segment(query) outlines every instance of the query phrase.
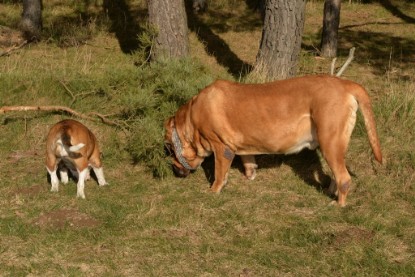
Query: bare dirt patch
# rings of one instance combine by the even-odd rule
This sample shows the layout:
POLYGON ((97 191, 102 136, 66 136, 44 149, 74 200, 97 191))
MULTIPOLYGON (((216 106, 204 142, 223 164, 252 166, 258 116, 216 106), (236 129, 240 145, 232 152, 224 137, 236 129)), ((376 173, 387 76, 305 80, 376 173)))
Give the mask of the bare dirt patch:
POLYGON ((334 239, 333 244, 337 247, 350 244, 353 243, 363 243, 365 242, 370 243, 373 239, 375 235, 375 231, 367 230, 353 226, 339 231, 335 234, 334 235, 334 239))
POLYGON ((78 228, 94 228, 100 225, 101 223, 100 221, 88 215, 73 209, 62 209, 58 210, 45 213, 41 214, 37 219, 35 219, 33 223, 41 228, 46 228, 61 229, 65 227, 78 228))
POLYGON ((45 186, 41 185, 32 185, 34 186, 20 188, 16 189, 13 193, 15 195, 19 195, 31 197, 35 196, 39 194, 47 191, 47 189, 45 186))

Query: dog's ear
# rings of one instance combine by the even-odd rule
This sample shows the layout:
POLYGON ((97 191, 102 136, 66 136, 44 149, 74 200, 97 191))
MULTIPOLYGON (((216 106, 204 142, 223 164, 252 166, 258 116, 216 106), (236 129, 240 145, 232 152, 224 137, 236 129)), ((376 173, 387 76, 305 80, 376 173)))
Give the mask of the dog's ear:
POLYGON ((175 127, 175 123, 174 116, 173 116, 169 118, 165 121, 164 125, 165 129, 173 129, 175 127))

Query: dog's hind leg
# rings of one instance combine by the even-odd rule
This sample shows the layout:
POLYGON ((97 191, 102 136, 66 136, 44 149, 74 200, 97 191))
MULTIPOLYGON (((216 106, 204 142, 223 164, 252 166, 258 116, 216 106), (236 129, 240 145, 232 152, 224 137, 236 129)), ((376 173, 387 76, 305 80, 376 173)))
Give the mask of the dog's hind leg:
MULTIPOLYGON (((320 148, 322 153, 328 164, 331 169, 334 176, 338 200, 338 204, 342 207, 346 205, 346 198, 351 186, 351 177, 346 167, 345 160, 345 156, 349 139, 341 138, 335 136, 330 140, 320 140, 320 148)), ((333 185, 331 183, 330 190, 334 191, 333 185)))
POLYGON ((103 171, 103 168, 101 167, 93 167, 94 172, 97 178, 98 182, 100 186, 108 185, 108 184, 105 179, 103 171))
POLYGON ((61 180, 63 184, 67 184, 69 181, 68 173, 68 169, 66 168, 60 168, 59 172, 60 174, 61 180))
POLYGON ((250 180, 254 180, 256 176, 256 170, 258 167, 257 163, 256 165, 255 156, 253 155, 242 155, 241 158, 243 165, 245 169, 245 174, 246 178, 250 180))
POLYGON ((59 187, 59 180, 57 174, 57 164, 58 162, 56 158, 53 154, 47 154, 46 159, 46 166, 47 170, 50 175, 51 181, 51 191, 56 192, 58 191, 59 187))
POLYGON ((347 170, 345 165, 344 163, 342 164, 338 164, 333 166, 332 170, 335 177, 335 179, 337 190, 338 204, 343 208, 346 204, 346 198, 351 186, 351 179, 350 175, 347 170))
POLYGON ((56 169, 52 170, 49 170, 48 166, 47 169, 47 170, 50 175, 51 179, 51 191, 53 192, 57 192, 59 188, 59 180, 57 175, 57 171, 56 169))
POLYGON ((79 197, 83 199, 85 199, 84 188, 85 184, 85 180, 89 170, 88 167, 86 167, 82 170, 78 170, 79 178, 78 176, 77 191, 77 197, 79 197))
POLYGON ((86 168, 78 172, 78 176, 79 175, 78 179, 77 188, 77 197, 79 197, 83 199, 85 199, 84 188, 85 184, 85 180, 88 172, 88 168, 86 168))

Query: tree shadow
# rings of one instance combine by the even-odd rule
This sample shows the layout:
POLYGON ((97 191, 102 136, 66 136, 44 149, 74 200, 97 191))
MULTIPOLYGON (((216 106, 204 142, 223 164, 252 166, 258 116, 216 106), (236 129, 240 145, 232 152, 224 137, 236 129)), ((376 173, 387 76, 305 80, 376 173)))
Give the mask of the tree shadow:
POLYGON ((131 54, 140 47, 138 36, 143 30, 138 23, 137 24, 135 19, 140 18, 145 18, 144 13, 133 14, 130 9, 130 8, 125 0, 103 0, 103 7, 104 11, 108 16, 111 22, 110 32, 114 32, 119 42, 120 47, 123 53, 131 54))
MULTIPOLYGON (((361 31, 359 28, 372 25, 385 26, 407 26, 411 24, 403 22, 399 23, 375 22, 367 22, 360 24, 355 24, 345 25, 339 28, 338 39, 338 57, 347 57, 351 46, 356 47, 355 60, 352 62, 361 65, 370 63, 370 68, 371 72, 377 75, 382 75, 389 71, 393 70, 403 72, 394 77, 402 80, 413 78, 403 71, 414 69, 415 53, 412 46, 415 45, 415 38, 410 38, 404 35, 400 36, 385 32, 379 31, 361 31)), ((303 36, 302 49, 308 52, 319 53, 315 45, 319 45, 321 30, 317 33, 309 35, 306 40, 303 36)))
POLYGON ((404 13, 395 5, 389 0, 378 0, 379 3, 393 15, 399 18, 408 23, 415 24, 415 18, 407 15, 404 13))
MULTIPOLYGON (((190 31, 194 32, 199 40, 205 45, 206 52, 210 55, 213 55, 220 66, 224 66, 231 75, 236 78, 242 77, 249 73, 252 69, 252 65, 242 60, 232 51, 227 43, 219 36, 212 31, 213 28, 219 32, 223 32, 227 31, 225 21, 223 21, 227 16, 217 11, 209 11, 209 16, 216 19, 220 18, 220 21, 215 20, 216 24, 206 24, 198 15, 194 13, 191 0, 187 0, 185 1, 188 24, 190 31)), ((251 28, 256 25, 250 24, 251 28)))
MULTIPOLYGON (((102 28, 108 28, 110 32, 114 33, 119 43, 122 52, 130 54, 141 47, 138 35, 143 32, 143 28, 136 22, 146 18, 147 13, 145 9, 135 6, 131 8, 126 0, 104 0, 102 5, 90 0, 85 0, 70 4, 71 12, 52 17, 49 24, 43 30, 44 36, 53 41, 56 41, 59 46, 64 47, 78 46, 93 38, 96 34, 95 27, 102 28)), ((48 4, 49 9, 53 9, 68 8, 69 3, 63 2, 53 2, 48 4)))
MULTIPOLYGON (((330 194, 328 190, 331 181, 331 177, 325 173, 319 156, 316 150, 308 150, 306 149, 297 154, 291 155, 256 155, 256 161, 259 168, 279 168, 284 164, 292 168, 293 172, 308 185, 313 187, 318 191, 322 192, 327 196, 334 199, 336 197, 330 194)), ((205 177, 212 186, 215 178, 214 173, 214 157, 212 154, 203 162, 201 166, 204 171, 205 177)), ((232 164, 232 168, 238 169, 244 175, 244 168, 239 156, 236 156, 232 164)))
MULTIPOLYGON (((415 53, 413 50, 413 45, 415 45, 415 39, 414 39, 391 35, 385 33, 370 31, 354 31, 350 28, 342 27, 339 33, 340 45, 346 45, 351 42, 357 49, 357 56, 365 57, 364 62, 370 61, 372 70, 376 74, 383 74, 392 68, 403 70, 411 69, 414 65, 415 53)), ((349 50, 344 48, 340 49, 346 56, 349 50)))

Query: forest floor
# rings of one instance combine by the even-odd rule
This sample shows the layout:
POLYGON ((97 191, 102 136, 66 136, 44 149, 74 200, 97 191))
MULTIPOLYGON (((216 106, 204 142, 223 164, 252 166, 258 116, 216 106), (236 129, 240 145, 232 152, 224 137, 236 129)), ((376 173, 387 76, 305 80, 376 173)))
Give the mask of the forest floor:
MULTIPOLYGON (((414 150, 415 116, 415 3, 408 1, 381 1, 365 4, 360 1, 345 1, 342 5, 337 68, 343 64, 351 47, 356 47, 355 58, 342 77, 361 83, 368 91, 372 99, 385 163, 380 166, 374 161, 360 113, 349 147, 347 164, 352 176, 353 186, 345 209, 329 204, 333 201, 320 189, 330 182, 331 173, 318 151, 305 151, 297 155, 271 155, 258 157, 259 167, 255 181, 247 181, 241 172, 240 160, 236 159, 229 174, 229 183, 218 196, 208 192, 212 161, 208 158, 203 167, 185 179, 176 178, 171 174, 157 179, 144 162, 131 157, 129 132, 100 122, 80 120, 94 132, 102 146, 104 169, 109 186, 100 188, 93 179, 85 187, 86 200, 76 199, 76 181, 60 186, 59 192, 51 193, 44 162, 45 137, 49 128, 58 121, 71 116, 57 112, 19 112, 0 115, 0 262, 0 276, 333 276, 415 276, 415 154, 414 150)), ((22 39, 16 31, 22 6, 14 1, 3 1, 0 5, 0 52, 11 51, 0 58, 0 105, 64 105, 83 113, 98 112, 110 116, 115 112, 129 114, 134 110, 149 112, 140 103, 155 105, 152 97, 141 99, 146 92, 166 91, 174 85, 187 91, 183 95, 195 94, 202 87, 217 78, 244 80, 255 60, 262 31, 260 17, 247 2, 212 0, 207 13, 192 18, 190 37, 192 60, 183 65, 143 66, 137 34, 145 20, 145 1, 117 1, 125 6, 118 12, 103 13, 100 1, 44 1, 44 40, 21 47, 22 39)), ((329 73, 331 61, 318 56, 323 8, 323 1, 307 1, 306 22, 298 75, 329 73)), ((144 121, 136 120, 135 136, 150 140, 152 134, 164 135, 141 127, 144 121)))

